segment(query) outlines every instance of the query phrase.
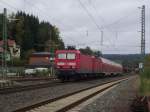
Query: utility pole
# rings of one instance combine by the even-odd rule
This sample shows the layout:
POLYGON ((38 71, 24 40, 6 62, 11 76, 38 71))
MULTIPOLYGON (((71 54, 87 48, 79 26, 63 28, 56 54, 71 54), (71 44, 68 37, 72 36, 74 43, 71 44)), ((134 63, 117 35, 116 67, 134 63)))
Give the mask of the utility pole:
POLYGON ((52 37, 52 29, 49 31, 50 35, 50 53, 51 57, 49 58, 54 58, 54 44, 52 40, 53 40, 52 37))
POLYGON ((103 31, 101 31, 101 48, 103 45, 103 31))
POLYGON ((6 62, 7 55, 6 57, 7 53, 7 10, 8 9, 4 8, 3 19, 3 35, 2 33, 3 39, 3 47, 2 60, 2 68, 3 74, 2 72, 2 76, 4 79, 7 73, 7 60, 6 62))
POLYGON ((145 54, 145 5, 142 6, 141 15, 141 55, 144 56, 145 54))
POLYGON ((103 40, 103 31, 101 29, 100 33, 101 31, 101 35, 100 48, 101 53, 102 52, 103 40))

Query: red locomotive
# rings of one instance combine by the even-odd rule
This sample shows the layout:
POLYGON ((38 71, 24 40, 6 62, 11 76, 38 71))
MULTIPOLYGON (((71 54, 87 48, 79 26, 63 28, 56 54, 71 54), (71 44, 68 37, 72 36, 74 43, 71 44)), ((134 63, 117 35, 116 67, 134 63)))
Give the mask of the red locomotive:
POLYGON ((82 54, 79 50, 57 50, 56 53, 55 62, 55 66, 57 70, 57 74, 58 78, 62 80, 77 79, 85 77, 92 77, 106 75, 110 75, 121 74, 123 70, 123 69, 122 65, 109 60, 101 57, 96 57, 82 54))

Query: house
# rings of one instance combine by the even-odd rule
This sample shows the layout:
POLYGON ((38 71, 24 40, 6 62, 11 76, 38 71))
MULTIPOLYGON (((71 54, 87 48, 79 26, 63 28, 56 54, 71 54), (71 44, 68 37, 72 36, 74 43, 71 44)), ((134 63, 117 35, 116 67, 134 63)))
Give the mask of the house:
MULTIPOLYGON (((10 54, 11 58, 20 58, 20 46, 16 45, 16 44, 15 40, 8 39, 7 42, 7 48, 8 46, 7 52, 10 54)), ((0 43, 0 53, 4 52, 3 45, 3 40, 1 40, 0 43)))
POLYGON ((29 65, 32 66, 39 66, 41 67, 46 66, 44 67, 48 66, 47 67, 50 66, 51 66, 52 62, 51 64, 52 58, 52 56, 50 52, 35 52, 37 53, 32 53, 29 59, 29 65))

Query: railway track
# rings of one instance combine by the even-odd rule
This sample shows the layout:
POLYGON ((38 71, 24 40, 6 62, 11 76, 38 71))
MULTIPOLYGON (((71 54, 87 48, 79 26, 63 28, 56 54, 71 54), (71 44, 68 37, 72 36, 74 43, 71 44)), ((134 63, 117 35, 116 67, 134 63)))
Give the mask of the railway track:
POLYGON ((4 88, 0 88, 0 94, 8 94, 18 92, 26 91, 38 89, 43 88, 50 87, 56 85, 54 86, 61 85, 63 84, 58 81, 51 81, 53 82, 49 82, 41 83, 33 85, 19 86, 10 87, 4 88))
MULTIPOLYGON (((7 77, 6 80, 17 81, 19 82, 24 81, 33 81, 46 80, 53 80, 58 78, 54 77, 7 77)), ((2 79, 1 77, 0 79, 2 79)))
POLYGON ((3 90, 5 91, 7 88, 7 91, 10 87, 12 89, 13 88, 17 88, 25 86, 31 86, 44 83, 52 82, 53 80, 53 82, 59 79, 55 78, 56 77, 8 77, 4 79, 0 78, 0 91, 4 91, 3 90))
POLYGON ((68 94, 58 97, 54 99, 52 99, 42 102, 38 103, 34 105, 29 106, 21 109, 19 109, 13 112, 16 112, 46 112, 64 112, 74 107, 90 98, 96 95, 109 89, 114 86, 115 86, 123 81, 128 80, 128 78, 132 78, 130 77, 124 77, 124 78, 113 80, 115 81, 108 81, 95 86, 84 89, 68 94))
MULTIPOLYGON (((12 86, 4 88, 0 88, 0 94, 9 94, 13 93, 26 91, 35 90, 37 89, 50 87, 54 86, 58 86, 63 85, 61 86, 66 85, 71 83, 73 82, 62 83, 58 80, 53 80, 52 82, 52 80, 48 82, 44 82, 40 83, 40 82, 35 84, 23 85, 12 86)), ((26 79, 24 79, 18 80, 22 82, 23 81, 27 82, 32 81, 37 81, 41 80, 39 78, 37 79, 32 79, 32 78, 28 80, 26 79)), ((83 80, 83 83, 85 81, 86 83, 86 80, 83 80)), ((118 78, 122 78, 120 77, 115 77, 118 78)), ((44 80, 43 78, 42 80, 44 80)), ((103 80, 102 78, 101 80, 103 80)), ((106 82, 108 82, 107 80, 106 82)), ((105 78, 104 79, 105 81, 105 78)), ((109 81, 109 78, 108 79, 109 81)))

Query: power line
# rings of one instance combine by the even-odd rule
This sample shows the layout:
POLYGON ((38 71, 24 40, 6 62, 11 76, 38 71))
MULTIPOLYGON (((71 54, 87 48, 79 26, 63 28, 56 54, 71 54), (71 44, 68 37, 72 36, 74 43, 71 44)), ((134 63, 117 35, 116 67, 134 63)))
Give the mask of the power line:
MULTIPOLYGON (((81 6, 85 8, 84 10, 87 10, 88 15, 91 19, 93 22, 95 24, 98 30, 101 30, 103 28, 103 26, 100 27, 99 24, 98 25, 96 21, 92 14, 88 11, 88 9, 84 6, 84 4, 81 2, 81 0, 78 1, 81 2, 82 5, 81 6), (83 6, 82 6, 83 5, 83 6), (94 20, 94 21, 93 21, 94 20)), ((30 3, 27 4, 30 4, 39 10, 39 11, 42 12, 41 14, 48 17, 49 18, 50 16, 48 16, 48 14, 46 13, 46 11, 40 8, 34 4, 30 2, 30 3), (45 13, 45 15, 43 13, 45 13)), ((18 10, 17 8, 15 10, 18 10)), ((95 9, 97 8, 95 7, 95 9)), ((14 7, 13 8, 14 9, 14 7)), ((29 1, 28 2, 29 2, 29 1)), ((12 6, 11 6, 12 7, 12 6)), ((98 11, 97 11, 98 12, 98 11)), ((121 20, 120 20, 121 21, 121 20)), ((63 25, 64 26, 64 25, 63 25)), ((107 27, 106 27, 107 28, 107 27)), ((89 31, 88 32, 89 32, 89 31)), ((70 39, 70 38, 69 38, 70 39)), ((75 41, 74 42, 75 42, 75 41)), ((77 41, 76 42, 77 42, 77 41)))
MULTIPOLYGON (((103 44, 102 45, 103 42, 103 34, 102 27, 103 29, 102 25, 100 28, 99 24, 98 24, 93 16, 84 5, 80 0, 78 0, 78 1, 83 9, 84 9, 87 14, 92 21, 100 32, 101 36, 101 47, 103 44)), ((101 48, 101 50, 102 50, 102 49, 101 48)))
POLYGON ((128 18, 129 16, 130 18, 132 13, 133 14, 134 12, 135 11, 138 9, 134 9, 136 10, 133 10, 133 12, 130 12, 130 15, 128 12, 128 15, 126 15, 122 17, 121 17, 115 21, 111 23, 104 26, 102 27, 107 28, 108 28, 113 25, 116 24, 117 24, 121 21, 128 18))
POLYGON ((42 11, 44 10, 38 7, 34 4, 33 3, 26 0, 23 1, 25 2, 33 7, 37 8, 40 12, 43 12, 41 14, 48 19, 48 18, 52 18, 50 16, 49 17, 45 11, 42 11), (44 13, 44 14, 43 15, 43 13, 44 13))
MULTIPOLYGON (((30 2, 26 0, 24 0, 24 5, 26 1, 27 4, 29 4, 36 8, 41 12, 46 14, 47 15, 47 13, 43 10, 40 8, 36 6, 30 2)), ((16 11, 21 10, 19 9, 18 9, 9 4, 8 3, 1 0, 1 2, 9 7, 10 7, 16 11)), ((70 38, 72 41, 76 43, 78 41, 74 41, 74 40, 70 38)), ((46 16, 44 14, 41 15, 46 16)), ((46 17, 50 18, 49 17, 49 16, 46 17)), ((63 24, 63 26, 64 26, 64 25, 63 24)))
MULTIPOLYGON (((99 14, 99 12, 95 6, 92 2, 91 0, 89 1, 90 5, 92 6, 96 13, 97 13, 97 15, 99 15, 98 18, 100 18, 103 22, 105 22, 102 16, 99 14)), ((111 32, 117 32, 118 33, 118 32, 128 32, 128 31, 113 31, 107 26, 104 27, 104 26, 101 26, 103 29, 107 29, 108 31, 111 31, 111 32)), ((127 16, 123 17, 112 23, 112 24, 109 25, 117 24, 119 22, 122 20, 131 15, 129 14, 127 16)), ((102 43, 103 43, 103 38, 101 39, 102 42, 101 45, 102 46, 102 43)), ((119 34, 115 35, 115 37, 119 37, 117 36, 119 34)), ((115 46, 115 43, 114 43, 114 46, 115 46)), ((137 32, 137 31, 136 32, 137 32)), ((102 36, 103 37, 103 36, 102 36)))
POLYGON ((84 9, 89 17, 95 25, 97 28, 97 29, 101 31, 102 30, 100 26, 98 25, 93 16, 87 9, 84 5, 80 0, 78 0, 78 1, 83 9, 84 9))
MULTIPOLYGON (((100 19, 104 22, 105 22, 104 18, 100 15, 97 9, 94 4, 93 4, 91 0, 89 2, 97 14, 98 15, 99 15, 98 19, 100 16, 100 19)), ((101 27, 103 28, 102 24, 101 27)))
POLYGON ((17 11, 20 10, 15 7, 6 2, 7 1, 0 0, 0 2, 8 6, 9 8, 10 6, 13 10, 17 11))

